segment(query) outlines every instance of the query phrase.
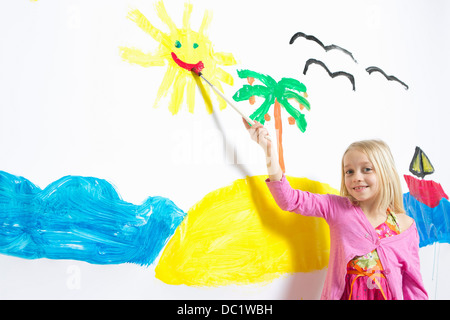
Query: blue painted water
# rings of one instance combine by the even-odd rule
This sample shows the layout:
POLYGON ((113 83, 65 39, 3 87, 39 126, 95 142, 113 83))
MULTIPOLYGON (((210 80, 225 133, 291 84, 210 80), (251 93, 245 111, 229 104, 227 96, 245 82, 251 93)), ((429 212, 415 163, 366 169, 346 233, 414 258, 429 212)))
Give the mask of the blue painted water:
POLYGON ((91 177, 67 176, 55 181, 42 190, 27 179, 0 171, 0 253, 28 259, 44 258, 80 260, 95 264, 110 264, 131 263, 148 266, 155 260, 186 215, 183 211, 170 200, 162 197, 150 197, 139 206, 123 201, 113 186, 105 180, 91 177))
POLYGON ((450 203, 447 199, 442 198, 438 206, 432 208, 423 203, 422 203, 417 200, 408 192, 403 195, 404 206, 407 214, 415 220, 419 235, 420 241, 419 246, 423 247, 436 242, 439 243, 450 243, 450 203))

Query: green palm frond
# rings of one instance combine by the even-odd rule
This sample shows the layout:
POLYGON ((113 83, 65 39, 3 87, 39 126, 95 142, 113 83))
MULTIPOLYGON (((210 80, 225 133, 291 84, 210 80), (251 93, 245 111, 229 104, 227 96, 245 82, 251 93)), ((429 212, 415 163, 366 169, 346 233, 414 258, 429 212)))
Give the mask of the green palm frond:
POLYGON ((297 126, 301 132, 305 132, 307 125, 304 114, 303 114, 293 106, 289 103, 288 99, 292 99, 296 100, 299 104, 303 105, 309 112, 310 108, 310 104, 308 100, 298 93, 306 92, 306 86, 298 80, 290 78, 282 78, 278 83, 277 101, 282 105, 285 109, 296 121, 297 126))
POLYGON ((277 98, 278 101, 292 117, 296 120, 296 124, 298 128, 299 128, 301 132, 305 132, 306 131, 307 123, 305 119, 305 115, 303 114, 293 106, 290 104, 286 97, 282 97, 279 99, 277 98))
POLYGON ((262 104, 254 113, 250 115, 251 120, 255 120, 264 125, 265 123, 265 119, 264 117, 267 112, 268 114, 268 112, 270 108, 273 104, 275 100, 275 98, 271 99, 266 99, 262 104))
MULTIPOLYGON (((281 95, 287 99, 294 99, 299 103, 303 105, 309 112, 310 108, 310 104, 308 100, 296 92, 306 92, 306 86, 302 83, 296 79, 290 78, 283 78, 278 82, 278 86, 284 90, 283 94, 281 95)), ((278 99, 282 97, 277 96, 277 100, 278 99)))
POLYGON ((278 83, 278 85, 288 89, 294 90, 300 92, 306 92, 306 86, 302 83, 296 79, 290 78, 282 78, 278 83))
POLYGON ((277 83, 272 77, 259 73, 249 70, 238 70, 237 72, 239 77, 242 78, 246 78, 250 77, 254 78, 258 80, 266 86, 266 87, 275 89, 274 88, 276 87, 277 83))
POLYGON ((251 97, 253 96, 257 96, 265 98, 270 98, 271 95, 273 95, 272 91, 268 88, 264 86, 258 85, 245 85, 234 94, 233 99, 238 102, 241 101, 247 100, 251 97))
POLYGON ((309 112, 310 108, 310 104, 308 100, 295 92, 289 90, 285 92, 283 96, 287 99, 294 99, 299 103, 303 105, 309 112))

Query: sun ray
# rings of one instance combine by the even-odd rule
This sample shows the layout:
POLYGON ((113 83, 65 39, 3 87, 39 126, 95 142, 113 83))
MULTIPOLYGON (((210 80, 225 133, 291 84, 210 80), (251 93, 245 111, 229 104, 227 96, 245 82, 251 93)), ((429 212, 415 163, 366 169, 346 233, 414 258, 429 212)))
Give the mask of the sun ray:
POLYGON ((183 15, 183 23, 182 21, 183 29, 186 31, 190 29, 190 23, 189 25, 190 18, 192 11, 193 7, 192 4, 186 3, 185 2, 185 7, 183 15))
POLYGON ((199 89, 203 99, 205 103, 206 111, 207 109, 208 114, 211 114, 213 110, 212 105, 212 104, 209 92, 209 87, 206 87, 202 82, 199 77, 194 77, 195 82, 197 85, 199 89))
POLYGON ((231 75, 227 72, 220 68, 216 68, 215 73, 217 79, 231 86, 233 85, 234 81, 234 80, 231 75))
MULTIPOLYGON (((183 16, 182 23, 182 28, 183 29, 179 30, 179 34, 183 40, 183 43, 193 43, 197 41, 196 36, 194 32, 190 31, 190 19, 193 7, 191 3, 185 3, 183 16)), ((184 59, 186 59, 186 61, 190 61, 191 59, 195 59, 194 54, 194 53, 191 47, 184 52, 184 59)))
POLYGON ((164 66, 166 63, 164 57, 160 55, 156 54, 154 55, 149 53, 145 53, 138 49, 134 48, 123 47, 119 47, 120 51, 120 55, 121 55, 123 59, 129 61, 130 63, 134 63, 144 67, 157 66, 164 66))
POLYGON ((175 67, 169 66, 169 67, 158 90, 156 98, 154 105, 154 109, 158 107, 159 101, 162 97, 166 95, 168 91, 174 82, 175 78, 176 75, 179 70, 175 67))
POLYGON ((177 32, 177 28, 175 24, 172 20, 168 14, 162 1, 160 1, 155 4, 155 8, 158 16, 161 20, 163 22, 169 27, 171 35, 172 34, 176 34, 177 32))
POLYGON ((186 99, 188 107, 188 111, 191 113, 194 113, 195 103, 195 80, 194 82, 193 78, 187 78, 187 86, 186 91, 187 89, 187 94, 186 99))
POLYGON ((213 57, 217 64, 223 65, 226 66, 234 65, 237 63, 235 59, 231 53, 227 53, 219 52, 213 54, 213 57))
POLYGON ((174 82, 174 87, 178 88, 179 89, 172 93, 171 99, 169 105, 169 111, 174 115, 178 113, 181 107, 181 105, 183 101, 184 93, 186 85, 186 78, 181 72, 177 72, 174 82))
MULTIPOLYGON (((208 113, 208 114, 212 114, 213 112, 213 108, 211 98, 210 88, 207 86, 203 86, 205 85, 201 84, 201 89, 203 97, 205 101, 205 106, 208 113)), ((200 79, 199 82, 201 83, 200 79)))
POLYGON ((208 113, 208 114, 212 114, 213 112, 212 102, 211 102, 210 98, 211 96, 209 87, 205 86, 204 89, 207 97, 209 97, 209 100, 206 100, 205 98, 205 106, 208 113))
POLYGON ((165 47, 170 48, 171 44, 170 38, 164 33, 158 29, 154 27, 142 13, 138 9, 134 9, 128 13, 128 18, 132 21, 136 23, 142 30, 150 35, 154 39, 165 47))
POLYGON ((204 37, 208 36, 207 35, 207 31, 212 20, 212 12, 208 10, 205 10, 205 11, 200 28, 199 29, 199 34, 204 37))

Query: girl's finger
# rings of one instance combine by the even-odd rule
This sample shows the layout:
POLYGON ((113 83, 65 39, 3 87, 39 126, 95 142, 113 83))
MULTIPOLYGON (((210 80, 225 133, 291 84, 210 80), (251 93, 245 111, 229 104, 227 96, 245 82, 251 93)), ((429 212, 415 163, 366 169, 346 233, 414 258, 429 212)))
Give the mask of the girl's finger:
POLYGON ((255 126, 258 122, 257 121, 253 121, 255 122, 251 125, 243 118, 242 119, 246 128, 249 129, 255 126))
POLYGON ((243 117, 242 119, 244 124, 246 128, 246 129, 250 129, 251 127, 248 123, 243 117))

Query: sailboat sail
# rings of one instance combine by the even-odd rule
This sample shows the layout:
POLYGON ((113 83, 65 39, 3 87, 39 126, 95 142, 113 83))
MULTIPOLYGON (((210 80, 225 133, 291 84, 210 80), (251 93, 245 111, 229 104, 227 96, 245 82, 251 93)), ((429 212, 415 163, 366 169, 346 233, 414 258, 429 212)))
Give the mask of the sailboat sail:
POLYGON ((434 168, 431 163, 429 159, 426 155, 420 148, 416 146, 415 153, 411 162, 410 165, 409 171, 418 177, 423 178, 427 175, 430 174, 434 173, 434 168))

